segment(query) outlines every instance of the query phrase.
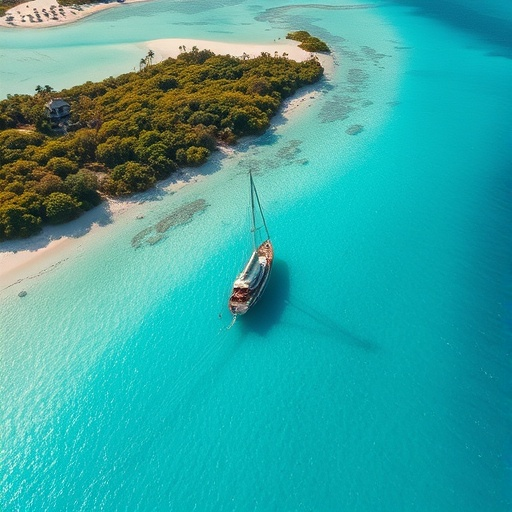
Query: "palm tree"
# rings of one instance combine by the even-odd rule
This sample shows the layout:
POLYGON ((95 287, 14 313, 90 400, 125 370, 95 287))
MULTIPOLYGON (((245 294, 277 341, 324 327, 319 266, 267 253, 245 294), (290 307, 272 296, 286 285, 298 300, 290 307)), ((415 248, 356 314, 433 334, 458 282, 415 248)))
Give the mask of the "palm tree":
POLYGON ((147 62, 146 58, 141 58, 139 65, 139 70, 141 71, 146 67, 147 63, 147 62))
POLYGON ((146 57, 146 58, 148 65, 152 64, 152 61, 155 54, 154 53, 150 48, 146 57))
POLYGON ((51 100, 51 93, 55 91, 54 90, 51 86, 47 85, 43 86, 39 85, 37 85, 35 89, 37 95, 42 97, 46 100, 51 100))

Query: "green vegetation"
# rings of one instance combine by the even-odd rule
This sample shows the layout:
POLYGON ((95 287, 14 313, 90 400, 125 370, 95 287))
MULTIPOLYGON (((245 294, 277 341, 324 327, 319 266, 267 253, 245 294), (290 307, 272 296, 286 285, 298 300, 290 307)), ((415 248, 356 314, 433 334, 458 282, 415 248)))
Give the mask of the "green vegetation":
POLYGON ((203 164, 219 143, 234 144, 240 136, 262 133, 269 125, 271 117, 276 113, 283 99, 293 94, 298 88, 318 81, 324 72, 316 58, 301 63, 265 53, 253 59, 218 56, 207 50, 194 49, 175 58, 153 65, 151 50, 141 62, 140 71, 109 78, 97 83, 90 82, 57 92, 48 86, 38 86, 34 95, 10 95, 0 102, 0 240, 29 236, 37 232, 46 223, 66 222, 101 202, 101 194, 117 196, 146 190, 181 166, 195 166, 203 164), (61 131, 52 130, 45 112, 45 104, 52 98, 64 98, 71 106, 71 118, 61 131))
POLYGON ((0 16, 4 16, 7 11, 12 8, 19 4, 23 3, 23 0, 0 0, 0 16))
POLYGON ((295 32, 291 32, 287 34, 286 38, 300 42, 299 47, 306 51, 313 52, 321 52, 330 53, 330 50, 326 43, 316 37, 312 36, 306 31, 297 31, 295 32))

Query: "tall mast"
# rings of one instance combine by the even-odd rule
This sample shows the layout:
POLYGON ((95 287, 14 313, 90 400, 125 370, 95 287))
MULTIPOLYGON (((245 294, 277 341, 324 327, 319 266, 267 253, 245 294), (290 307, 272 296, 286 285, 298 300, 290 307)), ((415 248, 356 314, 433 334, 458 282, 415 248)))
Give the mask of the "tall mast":
POLYGON ((256 248, 256 233, 255 210, 254 195, 255 189, 251 170, 249 170, 250 178, 250 183, 251 205, 251 218, 252 222, 251 229, 253 240, 253 245, 254 251, 256 248))
POLYGON ((252 173, 253 172, 249 171, 250 175, 251 195, 252 224, 253 240, 254 248, 256 248, 256 241, 255 234, 256 230, 255 211, 255 203, 254 198, 256 198, 256 201, 263 224, 266 234, 268 240, 270 237, 268 230, 259 198, 259 196, 253 180, 252 173))

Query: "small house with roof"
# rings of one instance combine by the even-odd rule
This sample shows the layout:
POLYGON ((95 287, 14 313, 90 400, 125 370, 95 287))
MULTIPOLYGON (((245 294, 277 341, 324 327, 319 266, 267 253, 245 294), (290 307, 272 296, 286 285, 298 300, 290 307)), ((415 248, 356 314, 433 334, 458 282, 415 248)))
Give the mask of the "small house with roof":
POLYGON ((49 102, 45 105, 47 115, 50 119, 52 123, 59 124, 64 121, 67 121, 68 117, 70 116, 71 110, 70 104, 60 98, 49 100, 49 102))

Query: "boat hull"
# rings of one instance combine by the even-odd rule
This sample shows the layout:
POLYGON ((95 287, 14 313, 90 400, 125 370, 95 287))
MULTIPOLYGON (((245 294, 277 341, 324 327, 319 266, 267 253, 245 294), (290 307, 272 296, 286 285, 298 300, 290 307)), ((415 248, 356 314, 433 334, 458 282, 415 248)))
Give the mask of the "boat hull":
POLYGON ((273 262, 274 255, 272 242, 268 239, 261 244, 253 253, 246 266, 234 282, 232 292, 228 302, 228 306, 232 314, 237 315, 243 315, 257 302, 265 290, 270 274, 273 262))

